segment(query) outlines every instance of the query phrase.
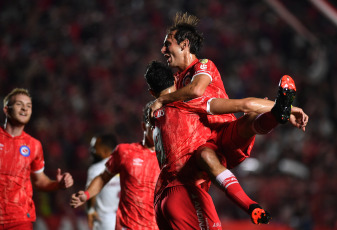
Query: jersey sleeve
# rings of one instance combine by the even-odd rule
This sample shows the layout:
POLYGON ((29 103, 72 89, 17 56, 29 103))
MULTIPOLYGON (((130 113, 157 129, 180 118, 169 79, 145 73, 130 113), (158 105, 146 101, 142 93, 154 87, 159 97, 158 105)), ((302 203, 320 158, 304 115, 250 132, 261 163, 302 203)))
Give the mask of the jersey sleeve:
POLYGON ((106 164, 105 163, 106 169, 107 171, 112 174, 118 174, 120 171, 120 167, 122 163, 121 160, 122 162, 121 154, 123 154, 123 149, 122 145, 117 145, 106 164))
POLYGON ((37 140, 34 144, 34 156, 35 156, 31 164, 31 171, 35 173, 43 172, 45 163, 44 160, 43 151, 41 143, 38 141, 37 140))
POLYGON ((183 102, 184 101, 179 101, 172 103, 172 106, 174 106, 182 110, 186 110, 192 112, 192 113, 203 114, 211 114, 210 109, 210 101, 215 98, 206 96, 202 96, 191 100, 183 102))
POLYGON ((197 76, 202 74, 207 75, 210 79, 212 83, 213 80, 213 72, 212 74, 214 67, 215 67, 213 62, 207 59, 200 59, 199 62, 194 65, 194 74, 192 78, 192 81, 197 76))

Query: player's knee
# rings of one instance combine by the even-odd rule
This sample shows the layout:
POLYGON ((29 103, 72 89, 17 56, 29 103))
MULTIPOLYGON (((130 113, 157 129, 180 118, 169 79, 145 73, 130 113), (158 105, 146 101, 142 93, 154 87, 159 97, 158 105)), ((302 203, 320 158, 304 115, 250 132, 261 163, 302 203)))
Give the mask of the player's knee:
POLYGON ((197 157, 199 165, 203 166, 204 167, 211 168, 216 164, 214 163, 217 158, 216 153, 211 149, 206 147, 206 148, 199 149, 197 153, 197 157))

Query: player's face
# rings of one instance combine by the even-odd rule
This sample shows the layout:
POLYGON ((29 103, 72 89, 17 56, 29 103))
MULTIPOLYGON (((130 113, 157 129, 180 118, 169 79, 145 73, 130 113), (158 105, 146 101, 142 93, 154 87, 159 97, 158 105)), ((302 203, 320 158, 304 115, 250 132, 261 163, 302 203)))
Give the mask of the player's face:
POLYGON ((30 119, 32 112, 32 103, 31 98, 26 95, 22 94, 17 94, 19 95, 14 95, 12 99, 11 98, 12 103, 8 106, 6 106, 5 111, 7 117, 9 121, 10 122, 14 124, 20 125, 24 125, 28 123, 30 119))
POLYGON ((182 67, 183 63, 183 50, 179 44, 178 44, 176 38, 175 40, 174 36, 176 32, 177 31, 173 31, 165 37, 163 46, 161 50, 162 53, 167 60, 168 65, 173 68, 178 67, 176 68, 182 67))

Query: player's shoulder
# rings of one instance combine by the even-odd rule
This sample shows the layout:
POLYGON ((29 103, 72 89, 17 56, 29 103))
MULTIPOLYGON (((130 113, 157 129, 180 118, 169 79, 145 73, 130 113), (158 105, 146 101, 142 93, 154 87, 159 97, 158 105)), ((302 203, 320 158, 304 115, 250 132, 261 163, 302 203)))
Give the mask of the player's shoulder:
POLYGON ((214 65, 214 62, 212 60, 208 59, 199 59, 197 63, 199 65, 214 65))
POLYGON ((34 145, 38 146, 42 146, 41 142, 40 141, 29 134, 23 131, 22 135, 21 136, 23 139, 28 140, 34 145))
POLYGON ((215 67, 215 66, 214 62, 209 59, 199 59, 194 66, 195 69, 198 70, 205 70, 215 67))

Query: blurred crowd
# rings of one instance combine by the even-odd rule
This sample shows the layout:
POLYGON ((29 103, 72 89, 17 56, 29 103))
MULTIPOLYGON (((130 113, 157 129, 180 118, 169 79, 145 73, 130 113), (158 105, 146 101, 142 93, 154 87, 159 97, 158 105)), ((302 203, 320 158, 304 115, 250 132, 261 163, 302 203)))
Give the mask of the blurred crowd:
MULTIPOLYGON (((217 0, 202 1, 180 0, 116 0, 54 0, 18 1, 2 0, 0 4, 0 99, 15 87, 28 88, 33 96, 33 117, 26 131, 41 141, 44 148, 47 174, 54 177, 58 166, 74 175, 75 183, 73 190, 48 194, 35 192, 38 216, 43 217, 58 215, 73 217, 84 215, 84 209, 72 210, 68 205, 70 194, 84 187, 90 158, 88 150, 90 138, 96 133, 113 132, 118 136, 119 142, 136 142, 142 139, 141 122, 142 108, 149 100, 153 100, 143 77, 148 63, 152 60, 164 60, 160 51, 166 31, 176 11, 192 13, 201 19, 199 27, 205 38, 200 57, 211 59, 217 66, 222 76, 229 98, 256 97, 275 99, 279 78, 286 73, 295 79, 298 93, 294 104, 302 108, 309 116, 309 123, 305 133, 288 125, 278 127, 268 135, 257 137, 251 158, 234 171, 245 190, 274 216, 272 222, 285 224, 297 230, 325 229, 337 229, 337 144, 336 140, 337 114, 337 63, 336 26, 308 1, 297 1, 285 0, 281 3, 312 33, 311 39, 299 33, 274 11, 266 1, 232 0, 225 1, 217 0)), ((218 189, 212 188, 211 192, 220 217, 224 219, 247 219, 248 215, 237 208, 218 189)), ((2 113, 0 119, 5 121, 2 113)))

